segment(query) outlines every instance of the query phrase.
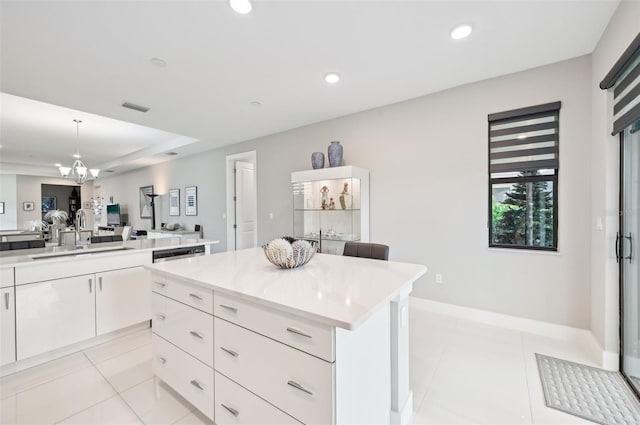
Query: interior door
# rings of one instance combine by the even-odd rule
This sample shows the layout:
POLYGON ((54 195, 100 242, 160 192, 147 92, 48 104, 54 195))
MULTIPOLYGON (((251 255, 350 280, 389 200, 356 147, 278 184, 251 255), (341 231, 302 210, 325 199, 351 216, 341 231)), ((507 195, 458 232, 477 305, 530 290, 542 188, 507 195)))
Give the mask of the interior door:
MULTIPOLYGON (((621 230, 618 236, 619 240, 618 246, 619 254, 621 285, 621 344, 622 372, 634 388, 640 393, 640 271, 638 238, 640 227, 640 184, 639 180, 640 172, 640 131, 632 132, 629 127, 623 135, 621 161, 621 230)), ((640 130, 640 124, 633 127, 640 130)))
POLYGON ((235 186, 234 191, 235 201, 235 226, 236 241, 235 248, 236 250, 255 247, 256 218, 255 191, 254 164, 250 162, 240 161, 235 161, 235 186))

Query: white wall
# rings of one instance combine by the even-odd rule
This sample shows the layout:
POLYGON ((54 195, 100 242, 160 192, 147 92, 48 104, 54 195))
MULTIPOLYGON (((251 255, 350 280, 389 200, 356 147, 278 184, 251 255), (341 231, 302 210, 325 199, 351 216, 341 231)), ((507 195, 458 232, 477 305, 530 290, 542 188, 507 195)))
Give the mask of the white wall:
POLYGON ((611 95, 597 86, 638 33, 640 18, 640 1, 622 1, 592 55, 592 117, 591 121, 592 133, 592 203, 591 210, 592 232, 591 275, 592 282, 591 299, 591 330, 605 350, 611 353, 609 357, 617 360, 614 355, 619 352, 619 310, 618 267, 615 260, 615 236, 618 229, 619 175, 619 146, 618 137, 611 136, 612 127, 611 118, 611 95), (595 227, 601 217, 603 225, 602 230, 595 227))
MULTIPOLYGON (((408 101, 300 128, 117 176, 100 179, 102 196, 114 195, 116 202, 127 203, 138 217, 138 187, 154 183, 159 194, 178 187, 184 203, 184 185, 197 184, 199 193, 199 218, 184 218, 184 207, 178 221, 191 226, 197 222, 204 226, 205 237, 224 241, 216 250, 224 250, 226 236, 224 171, 226 154, 257 150, 259 244, 292 231, 292 197, 290 183, 290 172, 310 168, 310 154, 315 151, 325 151, 331 140, 342 140, 346 163, 371 170, 371 240, 391 245, 391 260, 423 263, 430 271, 416 284, 414 294, 425 298, 582 328, 590 327, 590 211, 591 152, 589 148, 591 111, 591 58, 586 56, 556 64, 460 87, 408 101), (559 252, 550 254, 503 250, 488 250, 487 245, 487 114, 558 100, 562 101, 560 130, 559 225, 559 252), (444 285, 434 285, 434 273, 444 274, 444 285)), ((131 219, 134 226, 150 227, 149 220, 131 219)), ((162 197, 163 222, 168 220, 166 199, 162 197)))
POLYGON ((18 228, 17 219, 17 198, 16 179, 16 175, 4 174, 0 174, 0 202, 5 202, 5 213, 0 215, 0 230, 14 230, 18 228))

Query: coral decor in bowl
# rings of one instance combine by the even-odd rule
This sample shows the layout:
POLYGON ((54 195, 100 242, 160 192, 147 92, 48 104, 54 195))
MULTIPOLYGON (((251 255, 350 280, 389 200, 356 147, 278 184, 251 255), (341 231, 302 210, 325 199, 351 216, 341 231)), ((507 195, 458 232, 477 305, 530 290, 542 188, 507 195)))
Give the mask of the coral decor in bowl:
POLYGON ((304 240, 292 240, 292 238, 279 238, 275 239, 263 246, 263 250, 267 259, 273 264, 284 269, 291 269, 300 267, 309 262, 316 252, 316 248, 308 241, 304 240))

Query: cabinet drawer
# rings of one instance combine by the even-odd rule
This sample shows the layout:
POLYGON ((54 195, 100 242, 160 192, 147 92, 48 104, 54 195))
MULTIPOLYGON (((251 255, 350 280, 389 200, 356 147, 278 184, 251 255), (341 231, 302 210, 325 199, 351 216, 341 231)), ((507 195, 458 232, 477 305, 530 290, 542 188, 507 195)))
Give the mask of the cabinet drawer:
POLYGON ((165 275, 157 272, 152 272, 151 277, 152 287, 152 291, 163 295, 167 295, 167 284, 166 280, 165 275))
POLYGON ((153 370, 156 375, 165 382, 208 417, 213 420, 214 416, 214 370, 153 333, 152 337, 153 351, 153 370))
POLYGON ((214 315, 244 327, 331 362, 335 360, 334 349, 334 328, 318 324, 292 315, 263 308, 259 305, 232 297, 216 293, 214 297, 214 315))
POLYGON ((305 424, 320 423, 325 424, 333 422, 334 412, 332 387, 334 372, 334 363, 330 363, 218 318, 214 318, 215 345, 214 362, 218 371, 305 424))
POLYGON ((154 333, 163 334, 162 329, 164 326, 166 318, 166 303, 168 298, 153 291, 152 296, 152 329, 154 333))
POLYGON ((298 421, 283 412, 234 382, 217 372, 215 374, 215 416, 217 425, 237 424, 252 425, 261 424, 280 425, 301 425, 298 421))
MULTIPOLYGON (((164 290, 166 291, 165 293, 168 297, 213 315, 213 293, 211 289, 207 289, 199 286, 193 285, 173 279, 169 277, 166 277, 164 290)), ((155 286, 160 286, 156 284, 155 286)))
POLYGON ((10 268, 0 268, 0 288, 2 288, 10 286, 14 286, 14 268, 12 267, 10 268))
MULTIPOLYGON (((158 310, 154 312, 154 322, 159 326, 154 326, 153 331, 157 334, 190 354, 209 366, 213 368, 213 316, 166 297, 163 306, 160 299, 155 301, 154 306, 158 310), (164 305, 164 311, 160 310, 164 305)), ((160 295, 154 293, 155 297, 165 298, 160 295)))

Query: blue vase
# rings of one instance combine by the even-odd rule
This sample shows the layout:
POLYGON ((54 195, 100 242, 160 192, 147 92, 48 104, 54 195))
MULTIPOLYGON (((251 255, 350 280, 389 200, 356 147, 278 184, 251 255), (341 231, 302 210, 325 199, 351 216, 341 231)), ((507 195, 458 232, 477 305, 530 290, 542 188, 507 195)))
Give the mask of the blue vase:
POLYGON ((325 162, 324 154, 321 152, 313 152, 311 156, 311 160, 313 169, 319 169, 324 167, 324 160, 325 162))
POLYGON ((329 163, 330 167, 338 167, 342 165, 343 157, 343 147, 339 141, 332 141, 328 148, 328 153, 329 163))

